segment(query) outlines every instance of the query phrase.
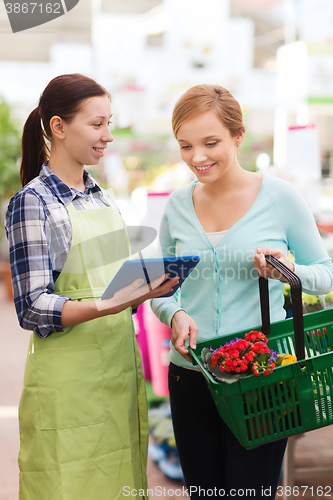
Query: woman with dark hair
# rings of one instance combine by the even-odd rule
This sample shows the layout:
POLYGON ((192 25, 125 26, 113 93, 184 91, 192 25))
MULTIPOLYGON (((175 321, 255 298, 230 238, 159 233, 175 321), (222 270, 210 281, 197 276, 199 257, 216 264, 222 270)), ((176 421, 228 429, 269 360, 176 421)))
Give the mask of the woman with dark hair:
POLYGON ((227 90, 217 85, 198 85, 191 88, 181 96, 175 106, 172 119, 173 132, 179 144, 181 157, 197 178, 194 182, 177 190, 170 196, 161 222, 160 240, 163 257, 186 254, 190 251, 201 258, 193 279, 189 278, 172 297, 152 300, 153 310, 162 322, 172 327, 169 379, 170 402, 176 442, 185 479, 192 500, 206 496, 239 498, 274 499, 278 483, 286 440, 270 443, 251 450, 244 449, 220 417, 204 378, 199 370, 192 365, 187 346, 195 348, 196 342, 253 328, 261 323, 259 301, 258 274, 271 278, 270 289, 271 319, 277 321, 285 318, 282 276, 266 263, 265 255, 272 254, 300 277, 305 292, 315 294, 329 293, 333 285, 333 265, 323 245, 310 209, 297 190, 288 182, 268 175, 244 170, 238 162, 237 151, 245 132, 240 105, 227 90), (295 263, 288 258, 288 251, 293 252, 295 263))
POLYGON ((23 188, 10 200, 6 217, 6 230, 10 246, 10 256, 15 305, 20 324, 25 329, 32 330, 19 409, 21 447, 19 455, 20 477, 20 500, 112 500, 122 497, 124 487, 139 493, 147 489, 146 472, 148 433, 145 389, 132 318, 132 310, 145 300, 169 292, 178 280, 165 281, 165 276, 153 283, 151 292, 138 280, 115 294, 113 298, 101 301, 101 295, 121 265, 129 257, 128 240, 125 226, 111 194, 100 188, 83 166, 98 164, 108 144, 113 141, 109 125, 112 114, 109 93, 92 79, 77 73, 55 77, 44 90, 37 106, 28 117, 23 130, 21 176, 23 188))

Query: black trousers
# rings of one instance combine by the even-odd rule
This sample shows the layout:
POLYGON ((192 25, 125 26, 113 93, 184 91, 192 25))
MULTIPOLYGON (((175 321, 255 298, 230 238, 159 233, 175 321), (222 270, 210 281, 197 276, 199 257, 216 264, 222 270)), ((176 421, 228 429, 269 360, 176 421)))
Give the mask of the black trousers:
POLYGON ((284 452, 287 443, 286 439, 264 445, 251 450, 246 450, 239 442, 220 417, 203 375, 199 372, 179 367, 171 363, 169 369, 169 387, 171 411, 177 448, 188 492, 192 500, 206 498, 216 498, 227 497, 237 499, 243 498, 274 500, 279 479, 284 452))

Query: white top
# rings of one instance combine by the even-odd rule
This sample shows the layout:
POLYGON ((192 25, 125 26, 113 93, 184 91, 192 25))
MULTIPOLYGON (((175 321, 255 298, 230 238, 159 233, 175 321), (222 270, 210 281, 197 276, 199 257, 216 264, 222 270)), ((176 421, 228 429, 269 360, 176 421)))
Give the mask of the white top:
POLYGON ((219 243, 228 230, 223 230, 225 231, 213 232, 207 232, 206 234, 208 238, 211 242, 214 247, 219 243))

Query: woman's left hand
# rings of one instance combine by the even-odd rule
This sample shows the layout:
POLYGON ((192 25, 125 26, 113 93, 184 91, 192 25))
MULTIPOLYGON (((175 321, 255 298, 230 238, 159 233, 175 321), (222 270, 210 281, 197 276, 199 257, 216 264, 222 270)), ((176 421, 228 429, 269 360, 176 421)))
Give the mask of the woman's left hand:
POLYGON ((294 265, 283 252, 279 249, 270 249, 258 247, 254 254, 253 263, 255 268, 260 275, 266 278, 275 279, 285 282, 287 281, 276 269, 266 262, 265 255, 271 255, 275 257, 279 260, 292 271, 294 271, 294 265))

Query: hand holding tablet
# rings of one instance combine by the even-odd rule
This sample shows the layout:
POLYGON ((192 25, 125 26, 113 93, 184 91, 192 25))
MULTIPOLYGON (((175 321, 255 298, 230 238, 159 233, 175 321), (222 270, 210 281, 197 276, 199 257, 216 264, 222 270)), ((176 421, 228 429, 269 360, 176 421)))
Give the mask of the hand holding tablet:
POLYGON ((138 259, 126 261, 119 270, 105 291, 102 296, 102 300, 111 299, 115 292, 129 285, 138 279, 143 279, 143 285, 148 285, 155 280, 166 274, 169 274, 169 279, 179 276, 179 281, 177 285, 173 287, 172 291, 161 297, 167 297, 172 296, 185 280, 200 260, 200 256, 184 256, 182 257, 173 257, 149 259, 138 259))

